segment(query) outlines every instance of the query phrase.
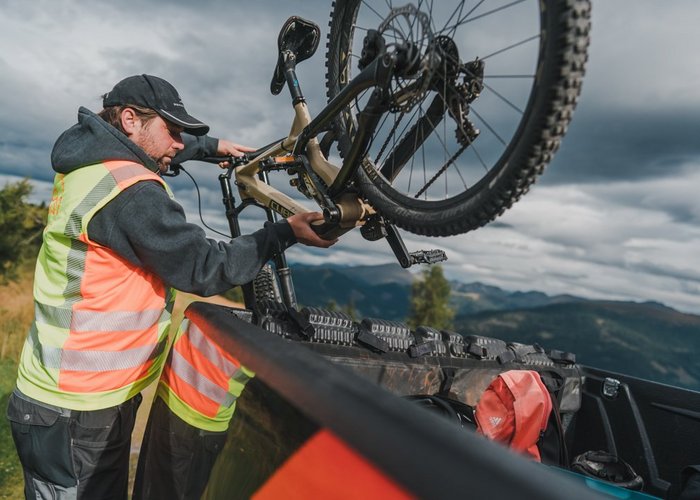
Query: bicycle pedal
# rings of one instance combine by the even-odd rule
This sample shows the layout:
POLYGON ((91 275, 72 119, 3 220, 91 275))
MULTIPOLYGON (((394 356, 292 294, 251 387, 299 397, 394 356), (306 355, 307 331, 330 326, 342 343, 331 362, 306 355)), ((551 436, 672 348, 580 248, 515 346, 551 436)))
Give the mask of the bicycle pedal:
POLYGON ((433 264, 447 260, 446 254, 443 250, 435 249, 429 250, 423 250, 409 253, 411 260, 411 264, 433 264))

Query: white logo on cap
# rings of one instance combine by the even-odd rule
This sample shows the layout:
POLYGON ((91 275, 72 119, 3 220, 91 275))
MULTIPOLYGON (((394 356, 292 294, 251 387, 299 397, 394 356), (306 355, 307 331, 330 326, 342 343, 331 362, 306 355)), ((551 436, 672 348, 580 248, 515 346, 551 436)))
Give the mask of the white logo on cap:
POLYGON ((489 416, 489 421, 493 427, 497 427, 502 421, 503 420, 502 417, 491 416, 490 418, 489 416))

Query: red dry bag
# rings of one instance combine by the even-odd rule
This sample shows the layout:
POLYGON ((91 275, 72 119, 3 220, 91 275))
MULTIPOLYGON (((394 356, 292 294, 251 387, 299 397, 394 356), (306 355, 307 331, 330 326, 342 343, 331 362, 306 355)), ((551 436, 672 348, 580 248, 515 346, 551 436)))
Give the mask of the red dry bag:
POLYGON ((505 444, 515 450, 526 454, 538 461, 542 459, 537 445, 546 428, 552 408, 552 401, 549 393, 537 372, 528 370, 511 370, 499 374, 490 384, 481 396, 475 410, 475 417, 478 432, 494 440, 505 444))

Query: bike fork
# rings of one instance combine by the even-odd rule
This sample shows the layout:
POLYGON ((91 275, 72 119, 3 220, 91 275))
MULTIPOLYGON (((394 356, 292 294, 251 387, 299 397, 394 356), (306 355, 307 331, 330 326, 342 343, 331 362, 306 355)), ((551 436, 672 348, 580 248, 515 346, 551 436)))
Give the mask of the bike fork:
MULTIPOLYGON (((230 178, 230 174, 222 174, 218 176, 223 196, 223 202, 225 207, 225 211, 232 239, 241 236, 240 226, 238 220, 238 212, 235 206, 235 198, 231 187, 230 178)), ((240 286, 243 293, 245 307, 254 312, 256 303, 255 294, 252 282, 240 286)))
MULTIPOLYGON (((281 289, 282 300, 288 309, 296 309, 297 305, 296 296, 291 274, 291 270, 288 266, 284 252, 279 252, 273 259, 275 264, 275 268, 281 289)), ((277 220, 277 214, 268 207, 264 207, 268 221, 275 223, 277 220)), ((267 184, 269 183, 267 172, 262 171, 258 174, 260 179, 267 184)))
MULTIPOLYGON (((287 307, 291 309, 296 309, 297 304, 295 291, 292 280, 291 271, 288 266, 284 252, 275 255, 273 259, 281 290, 282 300, 287 307)), ((228 174, 220 174, 219 179, 223 196, 223 202, 226 209, 226 215, 231 233, 232 238, 240 236, 241 232, 238 220, 238 214, 246 204, 243 202, 240 208, 236 207, 230 180, 231 169, 228 174)), ((245 307, 255 313, 257 304, 253 282, 241 285, 243 294, 245 307)), ((267 219, 271 222, 276 222, 277 218, 276 214, 267 207, 263 207, 266 213, 267 219)), ((268 177, 266 172, 260 172, 259 176, 262 181, 269 184, 268 177)))

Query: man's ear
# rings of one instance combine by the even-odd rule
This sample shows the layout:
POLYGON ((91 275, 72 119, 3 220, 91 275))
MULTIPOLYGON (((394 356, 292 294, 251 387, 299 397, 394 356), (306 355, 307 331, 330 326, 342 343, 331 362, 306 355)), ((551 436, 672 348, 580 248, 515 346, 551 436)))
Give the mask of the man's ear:
POLYGON ((127 136, 130 136, 137 132, 141 128, 142 124, 140 119, 132 108, 127 107, 122 110, 120 117, 121 124, 123 129, 127 136))

